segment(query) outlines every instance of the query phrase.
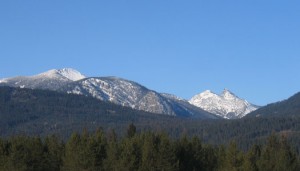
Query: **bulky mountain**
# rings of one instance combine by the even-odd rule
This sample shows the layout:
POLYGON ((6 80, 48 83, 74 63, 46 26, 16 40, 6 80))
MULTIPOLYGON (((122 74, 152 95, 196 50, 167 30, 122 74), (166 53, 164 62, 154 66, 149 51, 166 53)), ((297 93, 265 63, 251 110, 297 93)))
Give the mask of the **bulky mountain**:
POLYGON ((207 90, 197 95, 196 95, 189 100, 190 103, 205 110, 209 112, 220 116, 227 119, 232 119, 241 118, 248 114, 249 113, 259 108, 259 107, 250 103, 245 100, 240 98, 233 93, 228 90, 229 89, 224 89, 224 91, 219 95, 210 91, 211 90, 207 90))
POLYGON ((58 134, 68 138, 73 131, 82 131, 84 128, 92 130, 102 127, 106 129, 113 127, 119 132, 126 130, 127 125, 133 122, 144 124, 165 120, 180 118, 166 115, 159 115, 139 110, 135 110, 129 107, 126 107, 109 102, 96 99, 96 98, 72 94, 62 93, 55 91, 35 89, 19 88, 0 86, 0 137, 22 134, 23 135, 41 135, 58 134))
POLYGON ((270 104, 267 105, 257 110, 252 112, 247 115, 247 118, 252 117, 264 117, 262 118, 269 117, 299 117, 300 115, 300 92, 285 100, 270 104))
POLYGON ((188 117, 192 117, 204 119, 215 119, 219 117, 188 103, 187 101, 170 96, 164 95, 149 89, 135 82, 115 77, 86 77, 74 69, 66 68, 67 69, 55 70, 51 70, 34 76, 24 77, 25 76, 0 80, 0 85, 25 88, 40 89, 47 89, 67 93, 78 94, 87 96, 91 96, 100 100, 112 102, 119 105, 130 107, 134 109, 141 110, 153 113, 170 115, 188 117))

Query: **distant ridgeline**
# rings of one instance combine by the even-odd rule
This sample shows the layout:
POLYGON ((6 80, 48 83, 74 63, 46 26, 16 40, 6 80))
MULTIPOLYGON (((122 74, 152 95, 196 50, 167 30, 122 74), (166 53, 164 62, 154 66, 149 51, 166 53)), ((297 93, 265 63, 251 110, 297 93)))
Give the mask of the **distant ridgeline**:
MULTIPOLYGON (((258 117, 254 114, 250 113, 248 117, 241 119, 231 120, 217 119, 205 120, 156 114, 145 112, 103 101, 90 97, 79 95, 60 93, 47 90, 37 90, 6 87, 0 87, 0 135, 3 137, 9 137, 15 135, 19 135, 40 136, 44 137, 53 134, 60 136, 65 140, 74 132, 80 132, 85 129, 91 131, 101 128, 106 132, 112 129, 121 137, 126 134, 125 130, 130 123, 135 123, 138 132, 144 132, 150 130, 154 132, 165 132, 171 137, 178 138, 184 135, 190 137, 195 136, 199 137, 202 141, 211 144, 227 144, 232 141, 236 141, 237 145, 243 149, 248 149, 254 144, 261 144, 266 142, 266 138, 272 133, 285 136, 292 145, 300 148, 300 115, 293 110, 290 115, 287 114, 274 116, 269 114, 264 117, 258 117)), ((299 101, 293 99, 294 108, 299 101)), ((270 106, 260 108, 262 111, 270 106)), ((259 116, 264 116, 261 112, 259 116)))
POLYGON ((133 109, 146 111, 152 113, 182 117, 188 117, 198 119, 221 119, 219 118, 234 119, 241 118, 260 107, 250 103, 246 100, 240 98, 233 93, 226 89, 219 95, 207 90, 195 96, 190 100, 186 100, 175 95, 164 93, 160 93, 154 90, 152 90, 136 82, 116 77, 87 77, 83 75, 78 71, 70 68, 65 68, 63 69, 55 69, 31 76, 22 76, 0 79, 0 86, 3 85, 20 88, 43 89, 52 90, 65 93, 78 94, 93 97, 100 100, 112 102, 116 104, 133 108, 133 109))
POLYGON ((71 94, 78 94, 96 98, 100 100, 112 102, 116 104, 133 108, 137 110, 141 110, 152 113, 176 116, 185 117, 191 117, 203 119, 218 119, 219 117, 191 104, 187 100, 180 99, 175 96, 159 93, 153 90, 151 90, 133 81, 128 80, 116 77, 86 77, 76 70, 68 68, 62 69, 55 69, 32 76, 24 76, 2 79, 0 81, 0 86, 2 85, 25 88, 51 90, 71 94))
POLYGON ((299 117, 300 113, 300 93, 298 93, 294 95, 286 100, 270 104, 255 111, 246 116, 247 117, 299 117))

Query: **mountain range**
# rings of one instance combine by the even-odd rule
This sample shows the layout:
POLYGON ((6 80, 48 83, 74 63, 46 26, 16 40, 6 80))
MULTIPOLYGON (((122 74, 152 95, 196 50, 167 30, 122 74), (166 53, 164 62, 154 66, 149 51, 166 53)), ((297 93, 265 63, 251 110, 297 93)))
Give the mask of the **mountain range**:
POLYGON ((213 119, 222 118, 231 119, 240 118, 259 108, 235 95, 226 88, 220 96, 210 91, 206 91, 195 96, 191 99, 189 101, 171 94, 161 93, 149 89, 135 82, 116 77, 86 77, 78 71, 70 68, 65 68, 63 69, 55 69, 33 76, 21 76, 10 78, 0 80, 0 85, 15 87, 35 89, 47 89, 65 93, 89 96, 105 101, 109 101, 119 105, 130 107, 136 109, 158 114, 162 114, 185 117, 189 117, 205 119, 213 119))
POLYGON ((213 144, 226 144, 234 139, 241 148, 248 149, 251 144, 265 141, 266 137, 272 133, 287 136, 294 145, 299 148, 300 132, 300 92, 288 99, 261 107, 243 116, 243 112, 248 111, 255 106, 240 98, 230 91, 226 89, 219 95, 210 91, 206 91, 195 96, 189 101, 171 94, 159 93, 149 89, 135 82, 115 77, 87 77, 72 69, 65 69, 61 70, 52 70, 35 76, 25 77, 17 77, 0 80, 0 136, 5 137, 20 135, 46 136, 50 134, 54 134, 65 138, 70 136, 74 131, 79 132, 86 128, 91 131, 100 128, 107 130, 114 129, 118 135, 125 135, 127 126, 131 123, 135 124, 140 131, 162 131, 175 138, 179 138, 183 135, 198 136, 204 141, 213 144), (143 111, 157 109, 164 103, 166 108, 161 108, 163 112, 168 111, 171 113, 157 113, 143 111), (150 108, 144 108, 139 101, 143 101, 146 107, 150 104, 154 105, 150 108), (240 111, 241 115, 230 115, 236 111, 240 111), (202 108, 195 106, 198 101, 200 105, 206 104, 202 108), (242 117, 241 119, 227 119, 231 117, 236 118, 242 117), (221 107, 212 108, 216 105, 221 107))
MULTIPOLYGON (((126 128, 132 123, 137 126, 138 131, 162 131, 174 138, 182 137, 183 134, 189 136, 198 136, 205 142, 213 144, 226 144, 235 140, 239 146, 247 149, 254 143, 263 142, 272 132, 281 135, 287 136, 294 145, 300 149, 299 143, 300 137, 300 117, 299 113, 300 109, 300 95, 299 93, 289 99, 262 107, 255 111, 240 119, 196 119, 189 117, 181 117, 166 115, 156 114, 134 109, 94 98, 90 96, 79 95, 47 90, 8 87, 6 86, 0 86, 0 137, 9 137, 17 135, 45 136, 54 134, 67 139, 72 133, 84 130, 93 131, 100 128, 108 131, 114 129, 117 134, 122 136, 126 134, 126 128)), ((179 97, 172 97, 176 99, 179 97)))

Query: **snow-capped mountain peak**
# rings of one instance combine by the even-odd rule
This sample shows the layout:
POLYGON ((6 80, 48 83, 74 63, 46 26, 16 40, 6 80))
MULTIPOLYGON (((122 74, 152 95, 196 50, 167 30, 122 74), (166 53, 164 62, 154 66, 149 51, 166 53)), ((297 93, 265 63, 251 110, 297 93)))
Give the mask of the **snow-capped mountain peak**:
MULTIPOLYGON (((204 98, 216 97, 218 95, 214 93, 210 90, 207 90, 203 92, 197 95, 200 96, 204 98)), ((197 100, 196 98, 195 100, 197 100)))
POLYGON ((62 69, 53 69, 43 73, 42 73, 37 76, 41 76, 41 77, 45 76, 49 78, 52 78, 63 77, 69 80, 74 81, 80 80, 84 78, 87 78, 78 71, 74 69, 70 68, 64 68, 62 69))
POLYGON ((0 83, 6 83, 7 82, 5 78, 3 79, 2 80, 1 78, 0 83))
POLYGON ((53 69, 42 73, 37 75, 29 76, 21 76, 3 79, 0 82, 0 84, 6 85, 8 86, 24 88, 28 88, 37 89, 35 88, 41 89, 45 89, 56 90, 61 87, 72 82, 80 80, 85 78, 86 77, 76 70, 69 68, 65 68, 63 69, 53 69))
POLYGON ((225 88, 223 91, 221 96, 225 99, 230 99, 228 100, 238 98, 236 95, 229 90, 225 88))
POLYGON ((245 100, 240 98, 233 93, 229 90, 228 89, 224 89, 222 93, 219 95, 214 93, 209 90, 207 90, 191 98, 189 102, 194 105, 214 114, 230 119, 236 118, 240 118, 244 116, 252 111, 256 110, 258 108, 257 106, 250 103, 245 100))

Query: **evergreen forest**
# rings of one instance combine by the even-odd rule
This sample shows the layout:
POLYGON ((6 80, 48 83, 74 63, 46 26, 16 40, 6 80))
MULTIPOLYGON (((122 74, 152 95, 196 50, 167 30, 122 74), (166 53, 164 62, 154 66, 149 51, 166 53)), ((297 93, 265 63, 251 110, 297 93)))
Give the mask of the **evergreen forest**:
POLYGON ((86 129, 79 133, 73 133, 65 142, 53 135, 42 139, 40 137, 18 136, 0 140, 0 170, 7 171, 79 171, 96 171, 100 170, 115 171, 297 171, 300 169, 299 160, 299 153, 297 153, 284 136, 277 136, 273 134, 268 137, 266 144, 262 145, 254 144, 249 150, 243 151, 238 148, 236 142, 232 141, 227 146, 219 145, 215 146, 203 143, 198 137, 189 138, 184 135, 178 139, 174 139, 163 133, 143 132, 137 133, 135 125, 131 124, 127 128, 125 137, 119 138, 113 129, 105 133, 101 128, 90 134, 86 129))

